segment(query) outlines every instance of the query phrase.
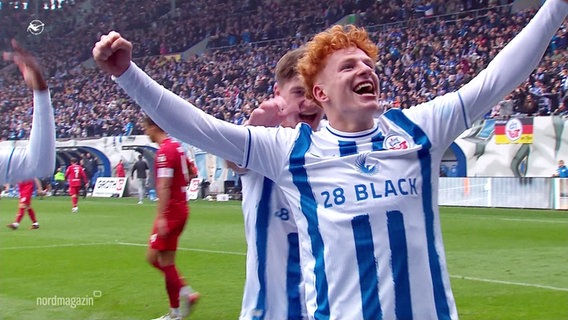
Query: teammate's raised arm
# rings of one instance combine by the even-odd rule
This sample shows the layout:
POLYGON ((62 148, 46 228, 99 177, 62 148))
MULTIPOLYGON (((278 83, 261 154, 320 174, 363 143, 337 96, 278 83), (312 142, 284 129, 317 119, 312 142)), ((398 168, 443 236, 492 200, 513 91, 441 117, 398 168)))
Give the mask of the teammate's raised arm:
POLYGON ((55 166, 55 132, 54 115, 48 87, 37 60, 14 40, 12 40, 13 52, 3 52, 3 58, 14 63, 21 73, 27 86, 33 90, 34 102, 34 108, 29 143, 25 148, 17 146, 8 150, 0 150, 0 183, 28 180, 38 176, 50 176, 55 166))
POLYGON ((132 49, 132 44, 115 32, 111 32, 107 35, 103 35, 93 48, 93 57, 97 64, 102 70, 115 77, 116 81, 126 92, 144 111, 148 116, 173 137, 215 154, 223 158, 239 164, 246 162, 249 131, 245 128, 220 120, 208 115, 185 100, 161 86, 147 75, 131 61, 132 49))

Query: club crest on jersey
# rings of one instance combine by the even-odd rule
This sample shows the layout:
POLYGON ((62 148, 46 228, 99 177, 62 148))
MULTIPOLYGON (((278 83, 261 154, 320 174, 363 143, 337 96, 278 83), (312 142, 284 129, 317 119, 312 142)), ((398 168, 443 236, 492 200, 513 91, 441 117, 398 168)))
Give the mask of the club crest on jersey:
POLYGON ((409 148, 409 142, 403 137, 399 135, 394 135, 387 137, 384 142, 384 148, 388 150, 404 150, 409 148))
POLYGON ((368 157, 368 153, 364 153, 359 155, 358 155, 356 159, 355 164, 358 170, 362 173, 368 175, 373 175, 377 173, 378 171, 377 164, 369 164, 367 163, 368 157))
POLYGON ((157 162, 160 163, 161 163, 166 161, 166 156, 163 154, 161 154, 157 156, 157 162))

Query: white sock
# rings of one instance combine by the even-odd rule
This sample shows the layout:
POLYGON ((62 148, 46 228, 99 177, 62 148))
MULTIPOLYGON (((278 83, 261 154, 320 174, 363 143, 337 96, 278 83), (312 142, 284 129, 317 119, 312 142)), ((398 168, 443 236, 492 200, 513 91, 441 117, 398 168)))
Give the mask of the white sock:
POLYGON ((190 286, 186 285, 187 286, 183 286, 180 290, 180 295, 188 295, 192 293, 192 290, 190 286))

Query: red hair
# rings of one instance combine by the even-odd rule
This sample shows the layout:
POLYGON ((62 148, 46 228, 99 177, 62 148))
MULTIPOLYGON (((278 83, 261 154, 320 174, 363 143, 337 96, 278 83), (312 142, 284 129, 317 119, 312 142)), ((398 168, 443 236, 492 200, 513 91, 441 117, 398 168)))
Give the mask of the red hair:
POLYGON ((306 45, 306 52, 303 57, 299 60, 297 68, 306 88, 306 97, 315 101, 321 106, 319 102, 314 99, 313 94, 313 89, 316 75, 325 67, 327 57, 336 51, 354 46, 362 50, 375 62, 378 54, 378 48, 369 38, 369 36, 365 29, 350 25, 343 26, 336 25, 318 34, 310 41, 306 45))

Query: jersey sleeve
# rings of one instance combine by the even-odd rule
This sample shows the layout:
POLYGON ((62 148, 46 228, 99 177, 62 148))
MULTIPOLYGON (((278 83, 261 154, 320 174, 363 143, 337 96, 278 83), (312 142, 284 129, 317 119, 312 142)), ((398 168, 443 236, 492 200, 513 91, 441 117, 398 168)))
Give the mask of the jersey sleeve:
POLYGON ((426 133, 433 147, 439 147, 445 150, 455 139, 460 134, 468 128, 465 111, 457 92, 453 92, 436 98, 430 101, 402 111, 404 114, 415 123, 426 133))
POLYGON ((458 91, 466 113, 468 124, 484 115, 505 96, 526 80, 531 73, 539 64, 553 36, 561 25, 568 12, 568 2, 561 0, 547 0, 526 27, 501 50, 483 71, 458 91))
POLYGON ((165 131, 173 137, 214 154, 237 163, 242 163, 249 143, 249 132, 246 128, 225 122, 207 114, 190 103, 165 88, 152 79, 139 68, 135 63, 131 62, 130 66, 116 81, 136 103, 140 105, 146 114, 150 117, 165 131))
POLYGON ((3 154, 0 158, 0 162, 2 160, 0 181, 10 183, 32 179, 36 177, 50 176, 55 168, 55 127, 53 110, 50 97, 49 90, 39 91, 34 90, 34 108, 29 143, 24 147, 17 146, 7 154, 3 154))
POLYGON ((552 37, 562 23, 568 12, 568 3, 562 0, 548 0, 537 13, 525 28, 501 50, 483 71, 456 92, 449 93, 424 104, 405 110, 405 114, 421 127, 433 141, 447 146, 475 121, 481 118, 505 96, 521 84, 539 64, 552 37))
POLYGON ((263 176, 265 176, 274 181, 278 181, 278 178, 283 172, 282 168, 286 167, 291 148, 298 135, 298 128, 302 125, 299 123, 296 129, 280 127, 276 128, 256 127, 249 127, 251 134, 251 139, 249 155, 241 166, 255 171, 263 176))
MULTIPOLYGON (((283 137, 277 137, 278 132, 271 130, 257 130, 223 121, 207 114, 190 103, 160 85, 140 69, 135 63, 131 62, 130 66, 116 81, 126 92, 162 129, 175 138, 244 167, 253 165, 252 169, 265 176, 272 177, 276 174, 274 164, 258 160, 265 157, 273 159, 280 157, 277 151, 283 146, 276 144, 283 137)), ((277 159, 276 163, 282 163, 282 159, 277 159)))

